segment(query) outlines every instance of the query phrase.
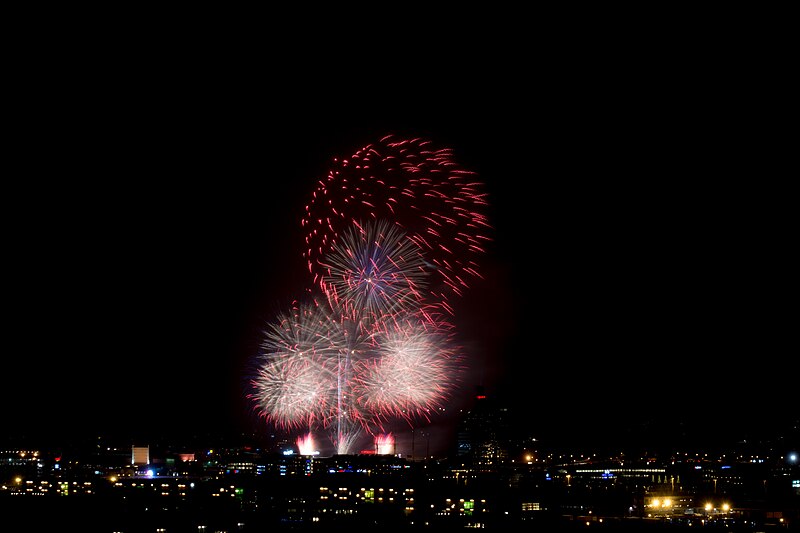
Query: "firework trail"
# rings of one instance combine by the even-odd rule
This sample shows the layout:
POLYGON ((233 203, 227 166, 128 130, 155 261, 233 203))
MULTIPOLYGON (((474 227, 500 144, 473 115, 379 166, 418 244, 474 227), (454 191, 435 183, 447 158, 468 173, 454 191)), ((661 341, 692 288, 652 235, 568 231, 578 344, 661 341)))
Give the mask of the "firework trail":
POLYGON ((327 289, 326 278, 330 276, 325 258, 337 245, 354 220, 389 220, 403 229, 426 259, 428 272, 434 273, 429 294, 429 303, 442 306, 447 312, 453 312, 448 300, 451 294, 461 295, 468 286, 468 279, 479 275, 476 258, 485 251, 485 244, 489 239, 486 234, 490 229, 485 212, 487 206, 486 195, 474 173, 463 169, 454 161, 451 149, 433 147, 430 142, 422 139, 398 139, 388 136, 376 143, 367 145, 347 159, 336 159, 326 178, 319 181, 301 223, 306 232, 306 248, 303 254, 315 283, 319 283, 323 290, 327 289))
POLYGON ((264 418, 280 428, 308 428, 308 434, 296 442, 305 446, 311 439, 313 428, 328 430, 338 454, 350 453, 365 432, 385 443, 384 424, 394 418, 412 423, 428 416, 448 399, 460 373, 460 351, 453 342, 453 328, 447 317, 453 313, 448 297, 462 294, 470 277, 478 276, 476 256, 482 253, 489 225, 483 212, 487 204, 475 175, 454 164, 450 150, 432 148, 429 142, 418 139, 398 140, 387 137, 358 151, 348 160, 337 160, 327 179, 320 181, 302 221, 306 234, 306 258, 313 284, 325 294, 278 316, 266 330, 259 367, 252 384, 251 398, 264 418))
POLYGON ((337 454, 343 455, 348 454, 357 448, 357 444, 362 434, 362 429, 354 424, 350 423, 344 426, 339 426, 333 436, 333 441, 337 454))

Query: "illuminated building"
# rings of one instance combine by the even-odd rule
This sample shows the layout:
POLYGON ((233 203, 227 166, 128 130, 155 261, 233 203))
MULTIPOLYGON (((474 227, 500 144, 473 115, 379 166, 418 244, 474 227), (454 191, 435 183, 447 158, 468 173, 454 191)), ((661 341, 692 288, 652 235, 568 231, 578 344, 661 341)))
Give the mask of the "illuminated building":
POLYGON ((461 458, 472 461, 472 465, 492 469, 506 462, 509 454, 509 441, 508 410, 498 406, 479 390, 473 408, 466 413, 459 426, 457 436, 457 455, 461 458))
POLYGON ((44 464, 39 451, 35 450, 12 449, 0 451, 0 476, 4 477, 14 475, 21 475, 24 477, 40 477, 44 464))
POLYGON ((132 446, 132 455, 131 464, 136 465, 146 465, 150 464, 149 450, 149 446, 132 446))

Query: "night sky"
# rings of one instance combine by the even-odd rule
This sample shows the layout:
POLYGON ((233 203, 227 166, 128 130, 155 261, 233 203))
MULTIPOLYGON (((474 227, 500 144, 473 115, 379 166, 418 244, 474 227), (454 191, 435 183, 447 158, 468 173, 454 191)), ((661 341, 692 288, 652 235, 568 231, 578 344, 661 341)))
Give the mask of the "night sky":
POLYGON ((4 347, 1 397, 3 434, 42 437, 102 433, 137 439, 202 432, 233 433, 258 429, 244 390, 265 324, 307 286, 299 221, 317 179, 324 177, 332 157, 345 156, 387 134, 421 136, 454 149, 454 158, 486 182, 494 240, 482 260, 484 277, 457 304, 457 326, 470 365, 451 404, 453 411, 470 406, 476 386, 513 408, 519 424, 541 438, 591 443, 597 439, 628 438, 644 426, 691 427, 700 437, 749 437, 797 416, 795 360, 796 237, 784 182, 792 178, 788 140, 777 130, 779 103, 741 99, 745 92, 698 71, 682 76, 585 76, 506 79, 490 90, 419 86, 369 99, 364 94, 269 92, 248 78, 232 77, 228 83, 109 83, 57 92, 36 86, 20 109, 3 188, 4 347))

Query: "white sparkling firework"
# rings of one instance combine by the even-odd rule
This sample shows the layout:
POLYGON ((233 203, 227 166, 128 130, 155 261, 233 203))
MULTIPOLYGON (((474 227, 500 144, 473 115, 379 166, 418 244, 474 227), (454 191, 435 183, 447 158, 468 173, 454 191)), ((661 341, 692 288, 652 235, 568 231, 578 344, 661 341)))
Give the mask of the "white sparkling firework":
POLYGON ((301 306, 279 316, 277 322, 271 325, 262 344, 264 360, 253 383, 255 391, 252 395, 262 415, 280 427, 299 427, 325 420, 337 406, 337 372, 336 363, 340 357, 340 351, 344 346, 344 333, 328 311, 320 305, 311 304, 301 306))
POLYGON ((400 417, 411 419, 417 416, 427 417, 430 412, 440 406, 446 400, 458 374, 458 354, 443 331, 434 330, 430 324, 407 322, 399 322, 375 336, 377 349, 374 358, 361 361, 356 365, 356 383, 353 389, 357 403, 361 409, 373 415, 375 423, 391 417, 400 417))
POLYGON ((386 221, 371 221, 364 224, 356 222, 345 231, 340 241, 334 244, 322 263, 325 273, 322 279, 322 286, 332 303, 345 309, 350 313, 359 315, 368 322, 372 322, 385 315, 419 305, 424 295, 429 271, 417 245, 409 239, 401 228, 386 221))
POLYGON ((345 428, 340 427, 332 437, 336 449, 336 453, 341 455, 350 454, 355 448, 362 434, 361 427, 350 424, 345 428))

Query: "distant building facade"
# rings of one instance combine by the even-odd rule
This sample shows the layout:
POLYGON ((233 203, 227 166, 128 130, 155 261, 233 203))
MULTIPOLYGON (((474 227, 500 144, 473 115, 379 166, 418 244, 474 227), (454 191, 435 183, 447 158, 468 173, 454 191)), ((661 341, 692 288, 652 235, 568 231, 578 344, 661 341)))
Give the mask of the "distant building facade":
POLYGON ((132 446, 132 455, 131 464, 136 465, 149 465, 150 463, 149 446, 132 446))
POLYGON ((510 429, 508 417, 508 409, 498 405, 479 390, 475 398, 475 404, 465 415, 459 425, 457 435, 457 456, 462 459, 470 461, 473 466, 493 469, 507 462, 509 458, 510 436, 510 429))

